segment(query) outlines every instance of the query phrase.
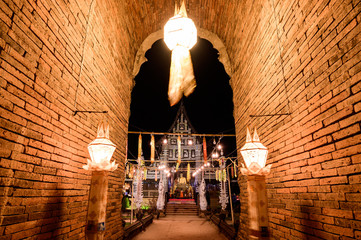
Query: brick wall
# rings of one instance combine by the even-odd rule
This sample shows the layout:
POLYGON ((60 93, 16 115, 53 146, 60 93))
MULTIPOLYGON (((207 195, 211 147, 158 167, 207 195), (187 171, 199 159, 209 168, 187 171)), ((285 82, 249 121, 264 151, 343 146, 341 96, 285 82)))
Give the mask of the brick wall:
MULTIPOLYGON (((234 73, 231 82, 234 93, 235 116, 238 148, 242 147, 245 140, 246 126, 257 127, 262 141, 269 149, 268 163, 273 165, 271 174, 267 177, 270 227, 274 239, 361 239, 361 219, 360 215, 361 203, 361 134, 360 130, 361 112, 361 62, 361 27, 360 20, 361 2, 346 0, 316 1, 238 1, 235 8, 235 19, 227 25, 225 31, 217 31, 224 41, 233 64, 234 73), (290 116, 250 117, 250 115, 275 114, 290 112, 290 116)), ((247 199, 245 177, 241 177, 239 181, 243 190, 240 238, 247 239, 247 199)))
POLYGON ((111 124, 110 138, 118 147, 113 158, 119 165, 119 169, 110 174, 107 214, 107 239, 116 239, 122 235, 120 211, 127 128, 129 115, 131 80, 130 71, 135 51, 127 35, 134 27, 126 17, 121 18, 126 10, 120 1, 105 0, 101 1, 23 1, 0 0, 0 159, 0 239, 19 239, 31 236, 37 239, 84 239, 84 227, 86 222, 87 204, 89 191, 90 173, 82 169, 88 157, 87 144, 95 138, 97 125, 102 120, 106 120, 111 124), (108 114, 94 114, 80 113, 73 115, 74 110, 85 110, 108 111, 108 114))

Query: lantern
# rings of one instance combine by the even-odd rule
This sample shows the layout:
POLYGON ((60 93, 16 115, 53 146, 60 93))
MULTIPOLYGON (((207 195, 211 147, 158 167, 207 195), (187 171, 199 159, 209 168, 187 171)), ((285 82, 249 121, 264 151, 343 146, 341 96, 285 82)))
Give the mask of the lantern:
POLYGON ((247 129, 247 133, 246 142, 244 146, 240 150, 246 165, 246 168, 242 168, 241 170, 243 174, 247 175, 252 174, 262 174, 260 175, 268 174, 270 171, 271 165, 265 167, 266 165, 266 161, 268 153, 268 151, 266 147, 261 143, 258 135, 256 130, 255 128, 253 138, 252 140, 248 127, 247 129))
POLYGON ((197 30, 192 20, 187 17, 184 1, 178 12, 177 6, 176 9, 175 16, 169 19, 169 20, 164 27, 164 40, 167 46, 172 52, 170 76, 168 95, 171 106, 175 105, 181 99, 183 95, 188 96, 193 92, 196 86, 196 82, 194 76, 190 53, 189 50, 197 43, 197 30))
POLYGON ((197 30, 194 23, 191 19, 187 17, 187 14, 184 5, 184 1, 180 10, 174 17, 170 18, 164 27, 164 40, 168 48, 172 51, 178 46, 184 47, 189 50, 196 44, 197 40, 197 30))
POLYGON ((112 143, 109 139, 109 125, 102 122, 98 128, 97 134, 97 138, 91 142, 88 146, 88 150, 90 155, 91 160, 92 161, 88 160, 88 164, 83 166, 84 169, 89 170, 101 171, 103 170, 112 171, 116 169, 118 165, 114 161, 110 164, 110 160, 116 148, 115 144, 112 143))

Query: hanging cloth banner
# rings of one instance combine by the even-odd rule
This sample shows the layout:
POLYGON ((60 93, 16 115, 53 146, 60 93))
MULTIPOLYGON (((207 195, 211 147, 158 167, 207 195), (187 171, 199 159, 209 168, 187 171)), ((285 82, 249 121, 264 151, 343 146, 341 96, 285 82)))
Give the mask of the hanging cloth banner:
POLYGON ((179 161, 178 163, 177 161, 176 167, 176 171, 177 171, 180 165, 179 161))
POLYGON ((207 138, 203 137, 203 157, 205 165, 207 162, 207 148, 206 139, 207 138))
POLYGON ((129 178, 133 178, 134 174, 134 167, 133 164, 130 168, 128 175, 129 178))
POLYGON ((155 170, 155 181, 159 180, 157 178, 157 170, 155 170))
POLYGON ((230 170, 231 168, 231 174, 232 178, 236 177, 234 175, 234 169, 231 165, 230 170))
POLYGON ((235 160, 234 163, 233 161, 234 167, 235 177, 237 177, 237 168, 235 160))
POLYGON ((216 181, 218 181, 218 171, 217 169, 215 173, 216 181))
POLYGON ((181 139, 179 135, 177 139, 178 149, 178 157, 177 164, 179 165, 181 162, 181 139))
POLYGON ((147 178, 147 170, 148 169, 144 168, 144 172, 143 179, 146 180, 147 178))
POLYGON ((154 163, 155 151, 155 144, 154 135, 151 135, 151 154, 150 161, 151 159, 151 164, 154 163))
POLYGON ((225 182, 227 177, 226 172, 225 168, 224 170, 223 168, 222 175, 222 181, 225 182))
POLYGON ((187 169, 187 182, 189 183, 191 179, 190 169, 190 165, 188 162, 187 169))
POLYGON ((138 145, 138 160, 141 159, 142 153, 142 138, 141 134, 139 134, 138 145))

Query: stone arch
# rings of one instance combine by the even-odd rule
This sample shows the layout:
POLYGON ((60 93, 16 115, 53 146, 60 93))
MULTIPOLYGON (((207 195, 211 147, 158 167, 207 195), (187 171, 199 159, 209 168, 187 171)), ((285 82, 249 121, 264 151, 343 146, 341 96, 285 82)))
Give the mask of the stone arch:
MULTIPOLYGON (((231 65, 228 54, 224 45, 220 38, 215 34, 207 30, 201 28, 196 30, 199 37, 207 40, 212 43, 213 47, 218 50, 219 54, 218 59, 223 65, 227 74, 231 77, 232 75, 232 70, 231 65)), ((147 37, 143 42, 139 48, 136 55, 132 74, 133 78, 137 75, 139 71, 142 64, 147 60, 145 56, 146 51, 150 49, 154 42, 158 40, 163 38, 163 29, 158 31, 154 32, 147 37)))

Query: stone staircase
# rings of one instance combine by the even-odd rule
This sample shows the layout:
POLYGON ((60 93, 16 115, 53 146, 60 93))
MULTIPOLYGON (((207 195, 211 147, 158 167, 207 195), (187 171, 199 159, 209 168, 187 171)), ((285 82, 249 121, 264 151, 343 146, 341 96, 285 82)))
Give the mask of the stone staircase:
POLYGON ((166 212, 167 215, 197 215, 198 213, 198 208, 194 200, 192 199, 170 199, 167 205, 166 212))

